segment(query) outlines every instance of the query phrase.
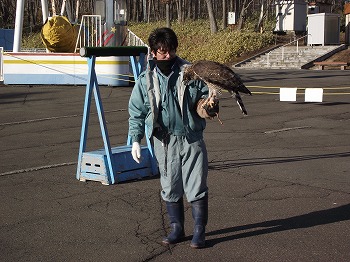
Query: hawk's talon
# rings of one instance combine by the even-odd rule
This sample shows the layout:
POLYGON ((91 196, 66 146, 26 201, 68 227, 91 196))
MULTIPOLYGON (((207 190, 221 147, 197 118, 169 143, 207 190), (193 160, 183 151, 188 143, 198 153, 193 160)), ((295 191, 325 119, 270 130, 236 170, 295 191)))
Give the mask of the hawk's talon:
POLYGON ((220 118, 219 115, 219 113, 216 113, 216 116, 221 125, 223 125, 223 123, 220 118))

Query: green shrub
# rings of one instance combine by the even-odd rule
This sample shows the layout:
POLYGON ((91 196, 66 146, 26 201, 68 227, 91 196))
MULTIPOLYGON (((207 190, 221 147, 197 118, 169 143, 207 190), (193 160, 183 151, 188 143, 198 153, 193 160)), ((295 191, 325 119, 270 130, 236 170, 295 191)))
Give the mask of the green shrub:
MULTIPOLYGON (((265 47, 271 45, 274 39, 272 32, 257 33, 252 30, 233 31, 229 28, 222 30, 215 34, 211 34, 209 22, 204 20, 202 21, 195 21, 187 22, 183 24, 173 23, 172 28, 176 33, 179 39, 179 47, 177 52, 179 56, 191 62, 202 59, 211 60, 223 63, 227 63, 240 56, 245 54, 265 47)), ((129 29, 132 31, 147 43, 149 33, 156 28, 165 26, 165 22, 163 22, 129 24, 129 29)))
POLYGON ((28 33, 23 35, 22 40, 22 48, 26 49, 26 48, 30 49, 31 48, 45 48, 45 47, 42 42, 41 35, 40 37, 40 32, 35 32, 37 33, 28 33))

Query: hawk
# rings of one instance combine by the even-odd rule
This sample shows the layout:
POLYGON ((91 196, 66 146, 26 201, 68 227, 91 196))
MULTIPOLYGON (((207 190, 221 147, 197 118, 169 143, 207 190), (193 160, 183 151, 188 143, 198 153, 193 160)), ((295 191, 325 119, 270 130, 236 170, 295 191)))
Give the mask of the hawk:
POLYGON ((205 82, 209 89, 209 97, 216 97, 221 94, 221 89, 227 90, 236 100, 243 114, 248 115, 239 92, 247 94, 252 95, 250 91, 246 87, 243 83, 239 76, 231 69, 225 65, 217 62, 206 60, 200 60, 186 67, 184 74, 183 81, 187 82, 190 80, 195 80, 199 79, 205 82))

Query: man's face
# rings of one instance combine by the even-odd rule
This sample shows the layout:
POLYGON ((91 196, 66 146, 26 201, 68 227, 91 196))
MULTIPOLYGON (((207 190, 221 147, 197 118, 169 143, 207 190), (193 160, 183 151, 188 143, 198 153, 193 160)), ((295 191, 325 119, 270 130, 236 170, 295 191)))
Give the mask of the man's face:
POLYGON ((176 51, 174 50, 169 50, 161 48, 156 51, 157 52, 152 52, 153 55, 156 60, 170 60, 176 57, 176 51))

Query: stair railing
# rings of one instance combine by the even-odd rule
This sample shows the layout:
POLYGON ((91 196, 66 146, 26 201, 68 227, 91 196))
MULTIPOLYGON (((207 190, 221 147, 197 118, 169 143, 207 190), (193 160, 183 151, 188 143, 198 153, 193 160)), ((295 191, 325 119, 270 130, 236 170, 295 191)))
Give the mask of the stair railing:
POLYGON ((132 30, 127 29, 128 35, 128 44, 126 45, 131 46, 145 46, 148 48, 150 47, 145 43, 144 42, 144 41, 131 31, 132 30))
MULTIPOLYGON (((296 54, 299 54, 299 40, 300 40, 309 36, 311 40, 312 36, 311 34, 307 34, 288 43, 282 46, 281 47, 281 59, 278 61, 284 61, 284 56, 285 52, 284 51, 284 47, 291 45, 296 42, 296 54)), ((270 66, 270 53, 274 51, 274 49, 267 54, 267 66, 270 66)), ((311 41, 310 41, 311 43, 313 42, 311 41)))

